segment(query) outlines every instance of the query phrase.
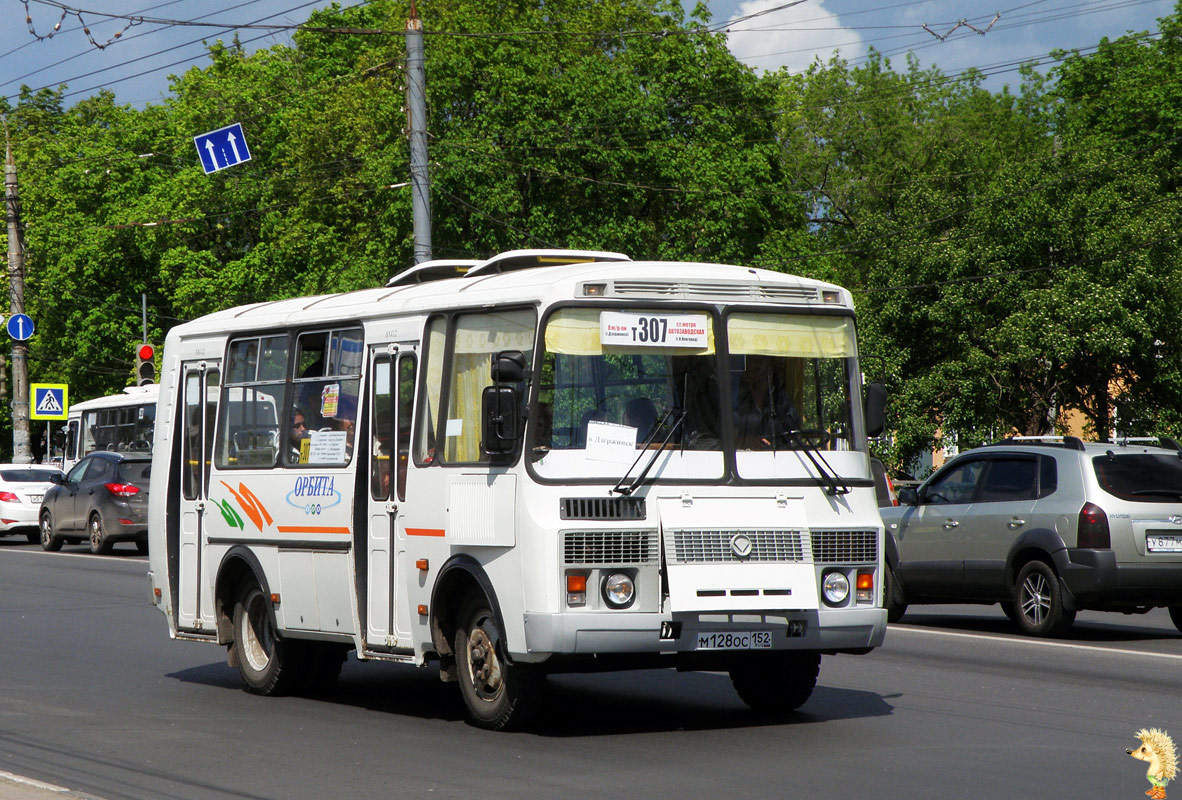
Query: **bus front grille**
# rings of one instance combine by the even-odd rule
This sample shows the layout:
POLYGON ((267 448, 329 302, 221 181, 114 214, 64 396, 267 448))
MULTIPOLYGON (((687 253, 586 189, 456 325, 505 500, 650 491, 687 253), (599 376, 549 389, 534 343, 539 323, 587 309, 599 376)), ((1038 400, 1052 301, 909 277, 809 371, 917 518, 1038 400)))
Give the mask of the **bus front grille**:
POLYGON ((568 565, 648 565, 658 563, 657 531, 566 531, 563 540, 563 564, 568 565))
POLYGON ((674 530, 672 537, 667 537, 667 556, 671 562, 683 564, 737 562, 741 561, 760 562, 804 562, 807 548, 807 534, 799 530, 674 530), (743 556, 738 555, 746 550, 746 543, 750 544, 750 554, 743 556), (736 542, 742 536, 746 541, 736 542))
POLYGON ((815 563, 872 563, 877 561, 877 532, 872 530, 860 531, 823 531, 813 530, 811 534, 812 554, 815 563))

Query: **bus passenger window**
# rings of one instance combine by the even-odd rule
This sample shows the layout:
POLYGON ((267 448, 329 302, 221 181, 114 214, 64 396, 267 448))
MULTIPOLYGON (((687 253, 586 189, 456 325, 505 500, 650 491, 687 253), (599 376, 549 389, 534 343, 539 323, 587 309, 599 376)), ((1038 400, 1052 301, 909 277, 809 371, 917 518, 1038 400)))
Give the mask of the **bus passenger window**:
POLYGON ((293 398, 289 417, 292 423, 301 418, 307 431, 287 447, 286 463, 293 465, 341 465, 351 462, 354 445, 362 358, 364 354, 362 332, 358 329, 307 332, 298 336, 293 383, 293 398))
POLYGON ((443 378, 443 364, 445 355, 447 319, 437 315, 428 322, 426 334, 426 349, 421 404, 418 419, 414 456, 417 465, 425 466, 438 463, 436 457, 437 437, 436 430, 441 402, 441 390, 443 378))
POLYGON ((221 395, 221 413, 215 448, 215 460, 219 468, 256 467, 275 466, 281 445, 279 422, 280 410, 285 407, 287 386, 284 379, 286 375, 287 341, 285 337, 251 337, 230 342, 227 354, 227 367, 221 395))

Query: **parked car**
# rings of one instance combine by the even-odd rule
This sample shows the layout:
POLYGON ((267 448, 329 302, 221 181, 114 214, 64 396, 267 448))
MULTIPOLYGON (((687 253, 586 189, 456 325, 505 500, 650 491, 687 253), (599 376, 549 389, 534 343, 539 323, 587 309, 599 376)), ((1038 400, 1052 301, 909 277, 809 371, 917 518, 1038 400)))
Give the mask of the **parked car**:
POLYGON ((962 453, 917 487, 899 490, 900 506, 880 509, 888 533, 885 593, 889 619, 899 620, 910 603, 997 603, 1026 635, 1057 636, 1070 628, 1079 609, 1143 612, 1155 607, 1167 607, 1174 624, 1182 631, 1182 448, 1170 439, 1155 439, 1159 447, 1132 440, 1116 443, 1085 443, 1074 437, 1014 438, 962 453))
POLYGON ((56 482, 60 483, 65 476, 59 468, 47 465, 19 464, 0 464, 0 536, 25 533, 30 543, 38 542, 38 515, 44 493, 56 482))
POLYGON ((88 539, 93 553, 108 553, 116 541, 134 541, 140 553, 147 553, 147 514, 151 460, 149 455, 129 452, 98 451, 88 455, 71 468, 61 483, 46 491, 40 510, 40 539, 42 547, 49 552, 59 550, 64 542, 76 543, 88 539))

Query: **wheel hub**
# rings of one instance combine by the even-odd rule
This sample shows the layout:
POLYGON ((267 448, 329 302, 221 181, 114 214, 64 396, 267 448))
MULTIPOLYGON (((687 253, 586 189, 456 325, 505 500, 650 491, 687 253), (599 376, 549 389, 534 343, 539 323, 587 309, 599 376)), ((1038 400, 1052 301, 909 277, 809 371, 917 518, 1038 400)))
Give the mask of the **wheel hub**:
POLYGON ((270 650, 273 645, 273 639, 270 633, 266 610, 256 597, 249 604, 243 617, 243 629, 241 633, 244 642, 243 653, 251 667, 257 671, 265 670, 270 660, 270 650))
POLYGON ((476 626, 470 634, 468 649, 468 659, 473 683, 477 693, 486 698, 491 698, 500 691, 502 684, 502 673, 500 664, 495 652, 494 644, 485 630, 476 626))
POLYGON ((1046 582, 1041 575, 1032 575, 1023 583, 1023 592, 1022 613, 1033 623, 1040 624, 1046 616, 1050 608, 1050 599, 1046 591, 1047 587, 1046 582))

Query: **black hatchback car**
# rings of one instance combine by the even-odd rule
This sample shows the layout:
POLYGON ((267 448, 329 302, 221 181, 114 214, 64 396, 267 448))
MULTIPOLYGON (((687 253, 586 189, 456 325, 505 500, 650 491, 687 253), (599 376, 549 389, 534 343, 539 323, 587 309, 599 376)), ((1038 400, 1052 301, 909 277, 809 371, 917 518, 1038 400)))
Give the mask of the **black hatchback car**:
POLYGON ((139 552, 147 553, 147 514, 151 463, 149 454, 97 451, 86 456, 73 467, 60 483, 45 491, 39 517, 41 546, 48 551, 58 551, 64 542, 76 543, 89 539, 91 552, 98 554, 108 553, 116 541, 134 541, 139 552))

